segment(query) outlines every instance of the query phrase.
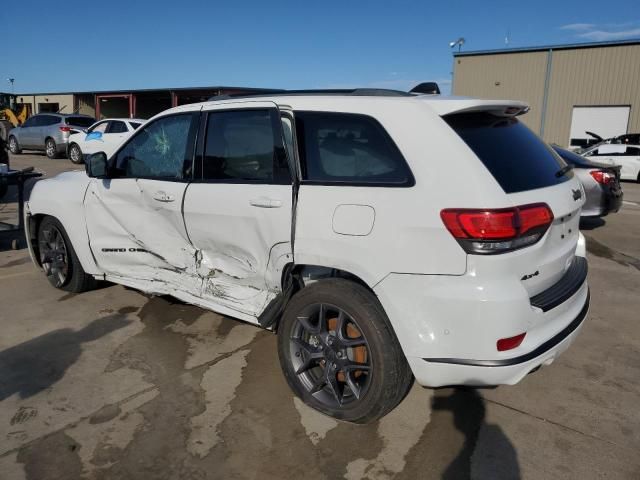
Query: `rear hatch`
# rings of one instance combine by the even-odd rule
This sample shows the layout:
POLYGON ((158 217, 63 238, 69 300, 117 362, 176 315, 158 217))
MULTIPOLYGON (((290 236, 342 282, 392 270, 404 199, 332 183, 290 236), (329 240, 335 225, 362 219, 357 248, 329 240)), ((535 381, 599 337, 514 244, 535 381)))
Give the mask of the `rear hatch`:
MULTIPOLYGON (((572 265, 579 236, 580 209, 584 202, 584 190, 567 165, 551 148, 514 116, 509 114, 508 107, 501 115, 495 111, 469 111, 444 115, 443 118, 462 139, 484 165, 504 192, 504 204, 497 207, 493 205, 468 206, 476 209, 487 218, 503 216, 514 228, 513 239, 506 228, 495 230, 494 237, 480 228, 472 237, 484 239, 490 248, 472 249, 468 240, 457 239, 470 254, 468 264, 473 273, 484 276, 515 277, 531 297, 543 292, 558 282, 572 265), (504 238, 500 237, 502 231, 507 232, 504 238)), ((498 217, 497 222, 505 222, 498 217)), ((482 221, 482 215, 477 216, 482 221)))

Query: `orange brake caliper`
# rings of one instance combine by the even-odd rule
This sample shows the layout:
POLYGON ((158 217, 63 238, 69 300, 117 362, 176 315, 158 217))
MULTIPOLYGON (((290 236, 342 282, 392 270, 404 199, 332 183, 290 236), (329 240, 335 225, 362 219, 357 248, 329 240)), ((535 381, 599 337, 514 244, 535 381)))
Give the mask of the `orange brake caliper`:
MULTIPOLYGON (((365 346, 352 347, 353 357, 353 361, 360 363, 366 363, 367 357, 367 350, 365 346)), ((348 323, 346 327, 346 337, 353 339, 361 337, 361 333, 353 323, 348 323)), ((327 320, 327 325, 329 330, 335 331, 337 324, 337 318, 331 318, 327 320)), ((346 382, 345 374, 341 369, 337 374, 337 379, 342 382, 346 382)), ((354 370, 354 377, 358 377, 362 374, 362 370, 354 370)))

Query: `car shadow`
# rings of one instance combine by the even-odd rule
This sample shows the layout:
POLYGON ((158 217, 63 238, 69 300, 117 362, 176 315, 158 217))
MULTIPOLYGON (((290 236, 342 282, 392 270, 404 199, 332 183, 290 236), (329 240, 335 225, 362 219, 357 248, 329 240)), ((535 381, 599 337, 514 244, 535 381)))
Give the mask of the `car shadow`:
POLYGON ((456 429, 464 435, 463 443, 459 451, 443 472, 441 478, 445 480, 458 480, 471 478, 472 466, 475 478, 510 479, 519 479, 521 475, 516 449, 498 425, 486 424, 486 411, 485 402, 477 389, 460 387, 453 389, 451 394, 442 396, 445 390, 437 390, 432 402, 432 413, 447 411, 453 415, 453 423, 456 429))
POLYGON ((0 354, 0 402, 16 393, 23 399, 30 397, 48 388, 63 378, 68 368, 78 360, 82 352, 82 344, 96 340, 131 323, 126 317, 127 309, 122 311, 94 320, 82 329, 75 331, 68 328, 55 330, 4 350, 0 354))
POLYGON ((606 225, 606 221, 600 217, 581 217, 579 227, 582 230, 587 230, 587 231, 596 229, 606 225))

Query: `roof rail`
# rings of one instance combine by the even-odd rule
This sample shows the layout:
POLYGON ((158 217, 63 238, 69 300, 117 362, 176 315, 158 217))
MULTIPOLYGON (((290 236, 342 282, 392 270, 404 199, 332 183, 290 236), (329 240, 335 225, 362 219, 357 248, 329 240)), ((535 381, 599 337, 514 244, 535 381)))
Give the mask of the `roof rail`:
POLYGON ((238 98, 273 96, 290 96, 313 95, 334 95, 357 96, 376 96, 391 97, 395 96, 402 97, 408 97, 415 96, 410 93, 398 90, 374 88, 358 88, 354 89, 320 89, 298 90, 273 90, 268 92, 227 94, 214 96, 208 99, 211 101, 238 98))

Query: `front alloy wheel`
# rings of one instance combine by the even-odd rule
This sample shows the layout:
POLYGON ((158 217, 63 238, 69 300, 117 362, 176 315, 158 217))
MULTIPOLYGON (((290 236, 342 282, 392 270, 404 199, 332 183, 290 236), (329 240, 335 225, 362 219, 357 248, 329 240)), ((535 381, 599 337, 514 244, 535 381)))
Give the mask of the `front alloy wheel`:
POLYGON ((9 149, 12 154, 18 154, 20 153, 20 149, 17 141, 15 137, 11 136, 9 139, 9 149))
POLYGON ((80 148, 76 143, 72 144, 69 150, 69 158, 73 163, 78 164, 82 163, 83 159, 82 152, 80 148))
POLYGON ((38 245, 40 254, 41 263, 45 273, 50 282, 57 288, 63 287, 67 282, 69 274, 69 258, 66 244, 63 236, 58 227, 54 224, 47 224, 40 232, 38 245))

